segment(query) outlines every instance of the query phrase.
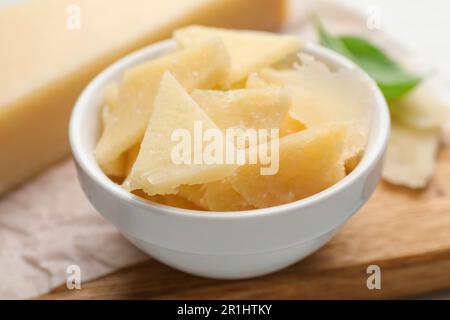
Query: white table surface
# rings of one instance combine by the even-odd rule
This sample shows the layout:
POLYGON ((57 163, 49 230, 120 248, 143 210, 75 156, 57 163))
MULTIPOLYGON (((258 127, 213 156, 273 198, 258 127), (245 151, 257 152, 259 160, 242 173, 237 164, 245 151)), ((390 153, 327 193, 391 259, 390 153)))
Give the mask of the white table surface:
MULTIPOLYGON (((381 25, 382 29, 400 41, 412 52, 419 57, 430 60, 432 65, 439 67, 439 73, 445 76, 446 80, 450 79, 450 40, 449 36, 450 28, 450 0, 341 0, 347 4, 356 7, 365 12, 372 6, 378 7, 381 11, 381 25)), ((450 81, 445 83, 450 86, 450 81)))

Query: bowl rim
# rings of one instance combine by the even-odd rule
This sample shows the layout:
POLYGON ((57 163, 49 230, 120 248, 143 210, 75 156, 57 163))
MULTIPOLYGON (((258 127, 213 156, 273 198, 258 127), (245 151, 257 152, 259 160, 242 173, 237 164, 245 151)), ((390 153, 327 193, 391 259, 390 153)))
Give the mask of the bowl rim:
POLYGON ((308 53, 325 58, 346 69, 355 69, 359 71, 373 93, 374 100, 372 113, 378 116, 378 121, 372 121, 370 131, 374 130, 378 131, 373 139, 371 152, 365 152, 361 160, 352 172, 331 186, 309 197, 288 203, 266 208, 261 208, 243 211, 206 211, 178 208, 152 202, 141 198, 125 190, 108 178, 99 167, 97 163, 92 163, 81 147, 83 142, 81 137, 80 130, 84 113, 89 101, 101 84, 116 74, 125 65, 130 65, 146 56, 157 56, 174 48, 176 42, 172 39, 168 39, 150 45, 126 55, 109 66, 92 79, 79 96, 72 111, 69 124, 69 139, 73 157, 80 168, 99 186, 105 191, 133 206, 163 214, 168 214, 184 218, 199 219, 233 219, 260 218, 270 215, 274 215, 293 210, 300 210, 327 199, 349 187, 357 180, 369 172, 381 159, 386 148, 390 129, 390 117, 386 101, 375 82, 358 66, 339 54, 311 42, 306 42, 300 51, 308 53), (377 128, 373 128, 374 122, 378 124, 377 128))

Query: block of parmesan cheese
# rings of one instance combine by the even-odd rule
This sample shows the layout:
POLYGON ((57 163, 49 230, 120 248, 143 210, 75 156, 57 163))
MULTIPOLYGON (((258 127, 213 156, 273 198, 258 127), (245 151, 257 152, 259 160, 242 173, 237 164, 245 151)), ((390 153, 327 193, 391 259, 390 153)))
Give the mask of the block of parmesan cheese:
POLYGON ((159 40, 170 37, 172 31, 176 28, 194 23, 220 27, 268 30, 276 30, 284 19, 285 0, 116 0, 28 0, 19 4, 0 8, 0 193, 10 189, 68 154, 67 126, 71 109, 77 97, 88 81, 109 64, 129 52, 159 40))

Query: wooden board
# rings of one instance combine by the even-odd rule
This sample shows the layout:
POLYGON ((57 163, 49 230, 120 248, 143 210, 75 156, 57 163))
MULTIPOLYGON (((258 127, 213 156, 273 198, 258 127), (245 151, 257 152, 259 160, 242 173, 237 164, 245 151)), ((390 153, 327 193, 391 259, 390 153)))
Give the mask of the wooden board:
POLYGON ((41 298, 48 299, 176 299, 180 298, 193 299, 312 299, 339 298, 345 299, 362 298, 390 298, 407 297, 450 288, 450 149, 440 152, 436 176, 428 188, 422 191, 414 191, 381 183, 371 199, 340 231, 324 248, 305 260, 284 270, 268 276, 240 281, 218 281, 191 276, 172 269, 153 260, 125 269, 91 282, 82 284, 82 289, 71 291, 62 286, 41 298), (380 265, 381 271, 381 290, 368 290, 366 284, 367 277, 366 268, 372 264, 380 265))

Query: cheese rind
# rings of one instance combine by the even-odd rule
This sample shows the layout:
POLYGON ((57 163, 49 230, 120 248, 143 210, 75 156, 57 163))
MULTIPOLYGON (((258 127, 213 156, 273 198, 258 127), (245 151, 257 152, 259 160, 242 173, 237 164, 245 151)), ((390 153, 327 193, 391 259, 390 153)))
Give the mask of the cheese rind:
POLYGON ((10 189, 68 154, 69 148, 67 136, 69 116, 74 102, 83 88, 97 73, 115 60, 138 48, 169 37, 174 29, 194 23, 224 27, 252 29, 274 30, 280 26, 284 18, 285 0, 166 0, 162 2, 143 0, 112 1, 106 0, 41 0, 29 1, 0 9, 0 43, 8 49, 0 51, 0 143, 1 148, 0 163, 0 193, 10 189), (71 29, 70 19, 76 18, 76 11, 67 9, 79 7, 80 29, 71 29))

